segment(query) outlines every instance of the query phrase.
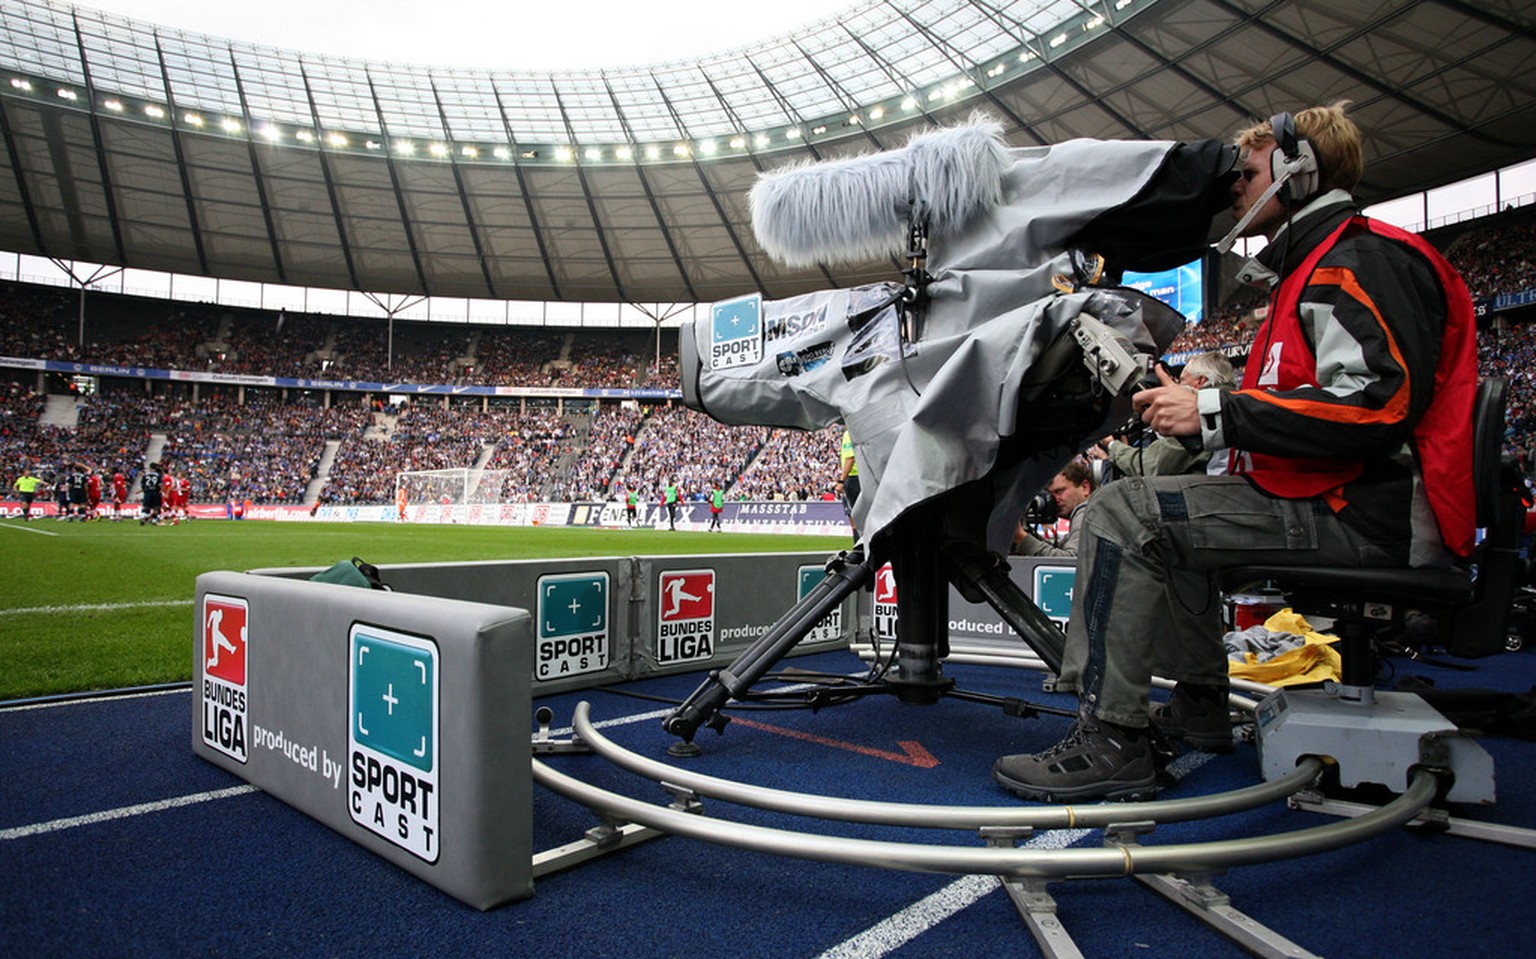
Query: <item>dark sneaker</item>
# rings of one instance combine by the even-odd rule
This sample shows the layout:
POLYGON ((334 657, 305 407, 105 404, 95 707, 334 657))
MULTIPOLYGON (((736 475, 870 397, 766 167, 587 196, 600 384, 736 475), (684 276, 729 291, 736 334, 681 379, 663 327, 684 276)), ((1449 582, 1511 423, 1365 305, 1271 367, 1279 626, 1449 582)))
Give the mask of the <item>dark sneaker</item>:
POLYGON ((1156 793, 1158 779, 1149 733, 1145 730, 1131 730, 1085 718, 1079 718, 1062 741, 1041 753, 1004 756, 994 763, 993 778, 1002 785, 1023 798, 1047 802, 1072 802, 1096 799, 1132 799, 1149 797, 1156 793))
POLYGON ((1231 720, 1228 709, 1228 687, 1180 683, 1175 686, 1174 694, 1167 703, 1154 705, 1150 711, 1151 720, 1169 737, 1182 740, 1190 746, 1202 752, 1225 754, 1235 750, 1231 720))

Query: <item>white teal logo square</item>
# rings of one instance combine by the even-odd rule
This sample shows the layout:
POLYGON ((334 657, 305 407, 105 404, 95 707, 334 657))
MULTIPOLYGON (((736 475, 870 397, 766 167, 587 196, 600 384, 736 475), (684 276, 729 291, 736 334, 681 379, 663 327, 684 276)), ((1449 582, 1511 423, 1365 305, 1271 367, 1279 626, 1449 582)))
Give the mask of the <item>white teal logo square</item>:
POLYGON ((709 369, 716 370, 755 365, 763 358, 763 312, 761 294, 753 294, 732 300, 711 304, 709 355, 709 369))
POLYGON ((608 612, 609 578, 606 572, 543 575, 537 582, 535 679, 546 680, 599 671, 607 667, 609 660, 609 631, 608 612))
POLYGON ((1075 581, 1075 567, 1037 566, 1034 571, 1034 599, 1036 604, 1045 614, 1064 629, 1071 613, 1075 581))
POLYGON ((437 647, 433 640, 367 624, 353 624, 349 642, 349 810, 353 821, 379 836, 429 862, 437 861, 439 838, 439 794, 440 666, 437 647))
MULTIPOLYGON (((835 641, 841 637, 842 629, 842 604, 833 608, 807 632, 799 644, 810 644, 835 641)), ((826 568, 821 565, 802 565, 798 567, 797 582, 797 601, 805 599, 826 577, 826 568)))

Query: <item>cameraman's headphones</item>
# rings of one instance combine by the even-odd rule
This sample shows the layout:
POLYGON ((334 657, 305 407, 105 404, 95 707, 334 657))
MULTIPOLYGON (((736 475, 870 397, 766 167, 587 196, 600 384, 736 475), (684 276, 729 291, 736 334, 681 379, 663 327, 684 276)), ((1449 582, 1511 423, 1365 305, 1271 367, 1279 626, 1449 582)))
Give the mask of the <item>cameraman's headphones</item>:
POLYGON ((1275 183, 1280 184, 1279 197, 1287 207, 1298 206, 1319 191, 1320 175, 1316 154, 1310 141, 1297 135, 1293 117, 1289 112, 1282 112, 1269 119, 1276 145, 1271 155, 1271 174, 1275 183))

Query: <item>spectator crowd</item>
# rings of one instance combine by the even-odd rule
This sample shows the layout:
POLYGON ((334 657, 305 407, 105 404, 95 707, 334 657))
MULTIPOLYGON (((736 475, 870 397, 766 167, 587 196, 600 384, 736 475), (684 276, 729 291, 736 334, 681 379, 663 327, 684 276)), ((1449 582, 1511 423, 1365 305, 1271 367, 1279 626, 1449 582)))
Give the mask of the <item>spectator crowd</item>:
MULTIPOLYGON (((102 378, 94 395, 77 395, 62 377, 0 366, 0 476, 9 494, 24 465, 48 483, 75 462, 107 476, 120 469, 134 485, 145 464, 155 460, 191 482, 193 503, 244 500, 270 504, 390 503, 400 471, 469 468, 503 471, 503 501, 590 501, 623 499, 631 490, 648 502, 675 484, 686 499, 704 499, 717 487, 739 500, 827 498, 836 471, 840 425, 815 432, 725 425, 675 404, 618 400, 556 406, 556 400, 447 402, 436 396, 397 406, 361 393, 311 391, 201 386, 124 376, 102 378)), ((105 365, 374 382, 465 383, 533 388, 677 386, 676 350, 664 342, 659 364, 653 333, 399 323, 391 337, 380 320, 279 314, 90 294, 83 345, 78 293, 12 283, 0 285, 0 356, 88 362, 105 365)), ((1478 334, 1480 370, 1511 381, 1506 447, 1531 465, 1536 455, 1536 306, 1491 314, 1478 334)), ((1536 220, 1509 216, 1438 240, 1477 299, 1536 290, 1536 220)), ((1171 355, 1220 348, 1241 362, 1259 319, 1261 300, 1245 299, 1213 312, 1177 337, 1171 355)))

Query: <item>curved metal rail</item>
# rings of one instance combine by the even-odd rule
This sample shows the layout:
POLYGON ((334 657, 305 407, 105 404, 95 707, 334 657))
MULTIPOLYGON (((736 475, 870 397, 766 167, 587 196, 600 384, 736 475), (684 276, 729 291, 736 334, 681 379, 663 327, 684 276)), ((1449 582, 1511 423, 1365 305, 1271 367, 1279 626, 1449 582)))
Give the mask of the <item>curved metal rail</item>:
POLYGON ((1291 832, 1252 838, 1160 846, 1124 845, 1096 848, 1043 849, 933 845, 836 837, 731 822, 651 804, 589 785, 532 759, 534 781, 597 812, 666 832, 732 847, 811 860, 921 872, 1055 878, 1123 877, 1138 873, 1209 872, 1240 865, 1298 857, 1329 851, 1376 836, 1413 819, 1433 800, 1437 786, 1436 775, 1426 770, 1417 771, 1407 791, 1391 803, 1361 817, 1291 832))
POLYGON ((760 787, 692 772, 636 754, 607 739, 591 722, 589 702, 580 701, 573 714, 573 730, 598 755, 640 776, 738 804, 815 818, 883 825, 961 829, 989 827, 1094 828, 1137 820, 1174 822, 1235 813, 1285 798, 1312 783, 1324 768, 1320 760, 1309 758, 1299 764, 1296 771, 1280 779, 1224 793, 1182 799, 1129 803, 1110 803, 1076 806, 942 806, 855 800, 760 787))

